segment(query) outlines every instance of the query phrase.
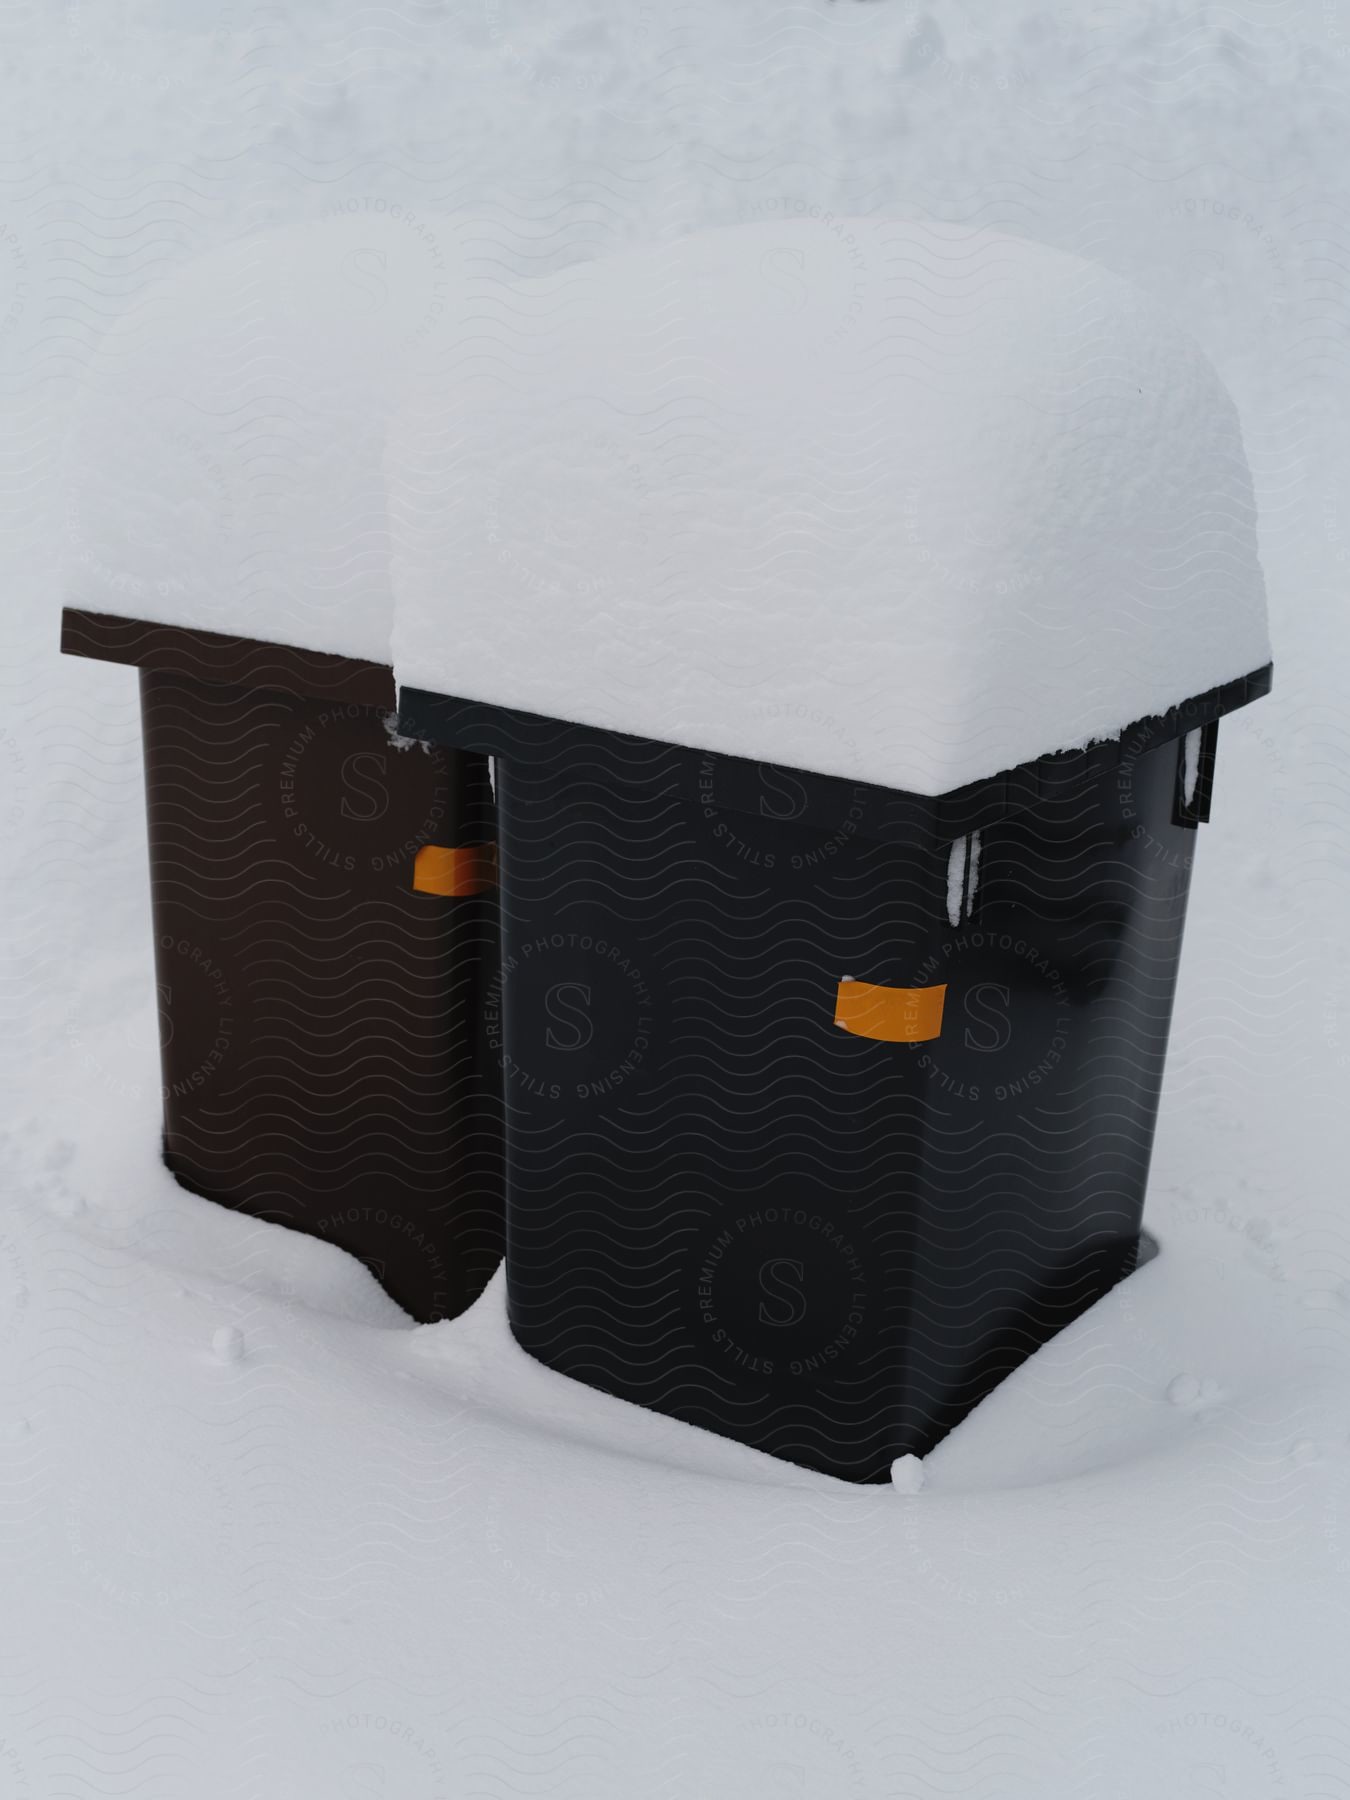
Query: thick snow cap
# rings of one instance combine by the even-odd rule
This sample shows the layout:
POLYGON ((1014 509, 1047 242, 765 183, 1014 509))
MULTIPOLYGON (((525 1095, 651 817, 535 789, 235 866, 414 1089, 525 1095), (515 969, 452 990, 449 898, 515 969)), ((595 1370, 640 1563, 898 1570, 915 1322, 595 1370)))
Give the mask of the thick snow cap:
POLYGON ((1251 484, 1233 404, 1203 354, 1154 305, 1108 271, 1002 233, 906 222, 825 219, 728 227, 501 289, 483 300, 391 436, 396 675, 401 683, 698 747, 937 795, 1059 748, 1080 747, 1269 661, 1251 484))
POLYGON ((452 227, 395 210, 394 216, 362 210, 254 235, 190 263, 159 283, 107 334, 89 375, 86 402, 76 428, 67 520, 66 604, 389 662, 392 617, 383 457, 388 421, 405 382, 444 325, 459 263, 452 227))

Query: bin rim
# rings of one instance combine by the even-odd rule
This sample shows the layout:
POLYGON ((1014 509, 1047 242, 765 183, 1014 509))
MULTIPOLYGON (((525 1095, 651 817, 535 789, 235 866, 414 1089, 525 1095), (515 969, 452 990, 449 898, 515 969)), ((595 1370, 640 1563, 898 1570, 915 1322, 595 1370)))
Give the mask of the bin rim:
MULTIPOLYGON (((398 728, 401 733, 510 761, 602 742, 642 750, 674 750, 689 758, 715 757, 718 765, 753 780, 765 766, 784 772, 824 803, 840 804, 859 792, 883 796, 910 827, 921 822, 940 840, 958 837, 1065 792, 1140 755, 1210 724, 1266 695, 1273 685, 1273 662, 1219 685, 1159 713, 1138 719, 1111 738, 1097 740, 1083 748, 1053 752, 933 797, 874 783, 682 745, 419 688, 401 687, 398 693, 398 728)), ((897 818, 890 829, 859 827, 864 836, 900 836, 904 828, 897 818)), ((733 793, 725 804, 739 809, 733 793)), ((748 798, 740 810, 754 810, 748 798)))
POLYGON ((360 658, 135 617, 66 607, 62 610, 60 648, 63 653, 216 684, 285 692, 312 700, 395 709, 396 691, 392 667, 360 658))

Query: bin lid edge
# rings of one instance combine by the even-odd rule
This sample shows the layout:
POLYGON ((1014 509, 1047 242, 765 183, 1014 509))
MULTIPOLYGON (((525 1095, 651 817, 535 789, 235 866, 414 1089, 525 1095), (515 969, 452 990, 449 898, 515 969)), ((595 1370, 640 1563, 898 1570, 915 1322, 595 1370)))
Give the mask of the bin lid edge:
POLYGON ((330 652, 119 615, 66 607, 62 611, 60 648, 62 653, 179 675, 187 679, 289 692, 305 698, 391 708, 396 704, 392 666, 330 652))

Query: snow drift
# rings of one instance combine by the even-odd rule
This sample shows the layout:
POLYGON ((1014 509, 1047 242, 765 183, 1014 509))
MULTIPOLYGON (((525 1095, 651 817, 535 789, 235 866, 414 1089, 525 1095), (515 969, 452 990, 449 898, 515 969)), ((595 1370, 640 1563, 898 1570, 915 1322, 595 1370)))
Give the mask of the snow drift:
POLYGON ((503 288, 486 300, 415 396, 391 438, 396 670, 402 683, 669 741, 934 794, 1120 729, 1270 660, 1250 480, 1234 407, 1206 358, 1152 303, 1100 267, 999 232, 893 221, 811 219, 721 228, 503 288))

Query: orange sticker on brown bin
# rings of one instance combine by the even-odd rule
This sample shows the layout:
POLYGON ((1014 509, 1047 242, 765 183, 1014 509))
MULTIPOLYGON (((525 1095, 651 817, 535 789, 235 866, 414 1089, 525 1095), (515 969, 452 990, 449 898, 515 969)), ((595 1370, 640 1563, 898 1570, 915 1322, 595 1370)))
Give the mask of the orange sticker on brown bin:
POLYGON ((946 983, 920 988, 897 988, 844 979, 839 983, 834 1022, 853 1034, 880 1041, 910 1043, 932 1040, 940 1036, 946 983))
POLYGON ((496 845, 491 843, 461 847, 425 845, 416 853, 412 886, 415 891, 446 897, 467 897, 491 890, 497 886, 496 845))

